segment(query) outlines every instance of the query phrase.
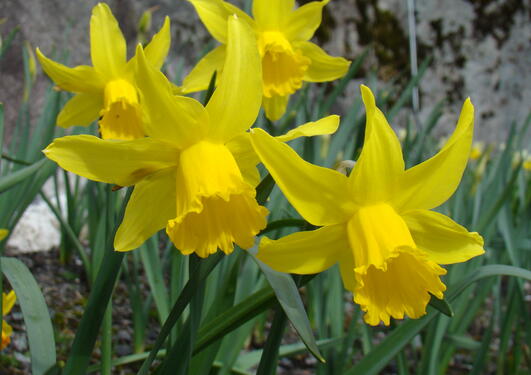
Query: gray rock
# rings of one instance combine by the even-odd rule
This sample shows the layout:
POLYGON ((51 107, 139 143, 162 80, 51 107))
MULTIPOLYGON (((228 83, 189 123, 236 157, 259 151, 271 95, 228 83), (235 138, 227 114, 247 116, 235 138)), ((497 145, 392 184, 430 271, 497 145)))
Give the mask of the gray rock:
MULTIPOLYGON (((531 93, 531 4, 522 0, 490 1, 468 0, 416 0, 416 20, 419 61, 429 56, 434 59, 420 86, 421 111, 420 118, 426 118, 428 112, 439 100, 447 100, 444 117, 441 122, 451 129, 464 98, 470 95, 476 107, 477 136, 488 141, 502 140, 512 120, 522 123, 530 111, 531 93)), ((3 36, 12 28, 18 25, 22 28, 14 46, 0 65, 0 101, 6 102, 7 128, 12 127, 22 95, 21 46, 26 39, 34 46, 39 46, 46 54, 60 56, 68 50, 70 65, 89 63, 88 23, 91 9, 97 1, 35 0, 3 0, 0 4, 0 12, 7 20, 0 29, 3 36)), ((375 70, 382 83, 400 75, 407 79, 409 72, 409 56, 406 0, 334 0, 325 9, 325 25, 318 30, 317 39, 331 53, 353 59, 366 47, 371 46, 371 55, 365 66, 364 73, 375 70)), ((183 66, 186 73, 200 55, 213 43, 192 8, 186 1, 164 0, 155 1, 111 0, 110 4, 129 42, 130 54, 135 43, 135 28, 141 12, 152 6, 160 7, 154 13, 152 31, 158 30, 166 13, 172 18, 172 47, 167 66, 169 76, 177 80, 183 66)), ((348 89, 351 95, 360 95, 356 85, 348 89)), ((36 99, 34 105, 37 109, 41 101, 36 99)), ((42 75, 39 82, 46 82, 42 75)))

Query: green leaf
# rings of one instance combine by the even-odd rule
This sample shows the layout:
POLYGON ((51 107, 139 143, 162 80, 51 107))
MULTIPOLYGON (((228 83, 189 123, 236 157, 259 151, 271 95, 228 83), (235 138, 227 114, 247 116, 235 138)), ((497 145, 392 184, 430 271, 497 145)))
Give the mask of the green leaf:
POLYGON ((275 181, 274 180, 270 174, 267 174, 261 181, 257 187, 256 190, 256 198, 257 202, 261 205, 265 204, 266 201, 275 185, 275 181))
POLYGON ((147 375, 150 367, 169 334, 170 334, 172 328, 177 322, 182 313, 196 292, 194 286, 199 282, 205 279, 222 258, 222 253, 218 251, 217 253, 208 257, 200 267, 198 263, 193 264, 194 268, 189 270, 191 275, 198 274, 194 279, 190 279, 181 292, 160 332, 152 349, 148 357, 143 363, 138 375, 147 375))
POLYGON ((19 183, 32 176, 43 168, 49 165, 53 165, 53 163, 47 159, 44 158, 29 166, 23 168, 15 172, 1 178, 0 183, 0 193, 5 192, 19 183))
POLYGON ((309 224, 304 220, 300 219, 288 218, 290 219, 282 219, 270 222, 267 225, 257 236, 259 236, 266 233, 277 229, 289 227, 297 227, 302 228, 309 224))
POLYGON ((160 261, 158 245, 158 237, 156 235, 146 241, 148 242, 138 250, 140 254, 149 285, 155 302, 161 324, 166 320, 169 312, 168 299, 169 301, 169 295, 163 279, 163 269, 160 261))
POLYGON ((427 70, 429 66, 430 61, 429 57, 423 61, 418 70, 418 73, 410 80, 408 84, 404 90, 401 94, 396 102, 388 112, 386 116, 389 123, 392 123, 392 120, 394 117, 411 97, 412 90, 416 87, 427 70))
POLYGON ((476 350, 480 348, 481 347, 481 343, 475 340, 471 337, 465 334, 461 335, 459 334, 451 334, 446 336, 447 341, 448 340, 454 345, 459 348, 467 349, 468 350, 476 350))
MULTIPOLYGON (((360 374, 369 375, 376 374, 386 366, 404 347, 409 342, 432 320, 438 315, 434 314, 432 309, 427 315, 420 319, 416 320, 409 320, 403 323, 389 334, 379 345, 375 347, 353 367, 344 375, 353 375, 360 374)), ((467 287, 479 280, 488 277, 504 275, 523 278, 531 282, 531 271, 516 267, 503 265, 488 265, 480 268, 474 271, 455 285, 450 288, 447 294, 447 300, 451 301, 461 294, 467 287)))
POLYGON ((431 298, 429 302, 429 305, 436 309, 445 315, 449 317, 453 317, 454 313, 450 305, 447 301, 446 299, 440 299, 430 294, 431 298))
POLYGON ((325 361, 317 346, 304 306, 297 287, 291 275, 275 271, 267 265, 259 260, 250 252, 249 252, 262 271, 274 291, 279 302, 291 323, 310 352, 320 361, 324 363, 325 361))
POLYGON ((21 308, 26 328, 29 344, 31 360, 32 374, 37 375, 45 374, 46 371, 56 363, 54 333, 47 306, 45 300, 39 287, 33 276, 29 270, 19 259, 3 257, 1 259, 3 272, 9 281, 14 290, 21 308))
MULTIPOLYGON (((3 152, 4 134, 4 107, 3 103, 0 102, 0 154, 2 157, 3 159, 3 152)), ((1 170, 1 166, 2 162, 0 159, 0 172, 1 170)))
MULTIPOLYGON (((124 253, 114 251, 113 242, 114 236, 118 226, 117 224, 111 236, 108 237, 105 246, 105 252, 92 289, 90 293, 88 302, 82 317, 64 369, 64 375, 84 375, 85 373, 99 332, 119 273, 124 255, 124 253)), ((130 196, 132 192, 132 188, 128 188, 126 196, 122 202, 119 216, 115 222, 121 223, 130 196)))
MULTIPOLYGON (((245 369, 249 369, 258 365, 263 351, 262 349, 241 354, 234 367, 245 369)), ((299 343, 283 345, 279 348, 279 357, 292 357, 306 353, 307 349, 306 345, 301 342, 297 342, 299 343)), ((341 344, 345 337, 338 337, 336 338, 323 339, 317 341, 317 346, 321 349, 325 349, 336 346, 341 344)))
POLYGON ((256 375, 274 375, 277 367, 279 348, 287 322, 287 317, 284 311, 278 307, 277 308, 268 335, 257 370, 256 375))
MULTIPOLYGON (((199 331, 197 344, 194 349, 194 354, 199 352, 214 342, 225 336, 228 333, 244 324, 251 319, 273 306, 277 303, 274 292, 271 287, 267 286, 254 293, 236 305, 203 324, 199 331)), ((301 280, 299 287, 303 286, 315 277, 315 275, 306 275, 301 280)))
POLYGON ((20 27, 18 26, 17 26, 10 31, 6 39, 0 43, 0 60, 2 59, 4 55, 11 45, 16 34, 20 31, 20 27))
POLYGON ((217 340, 225 336, 225 335, 275 304, 275 294, 269 286, 262 289, 248 297, 240 303, 222 313, 215 318, 203 324, 199 331, 197 343, 194 349, 194 354, 199 352, 217 340))
POLYGON ((319 110, 319 118, 320 118, 327 114, 331 107, 334 103, 339 95, 344 92, 348 84, 353 78, 358 71, 365 59, 370 50, 371 49, 367 48, 358 56, 356 60, 352 62, 345 76, 341 78, 336 86, 332 92, 328 95, 326 100, 323 104, 319 110))
POLYGON ((164 375, 187 375, 189 371, 193 348, 202 314, 205 291, 205 283, 204 279, 200 278, 201 274, 209 274, 211 270, 202 269, 209 267, 208 260, 199 258, 196 254, 192 254, 189 258, 189 269, 197 269, 197 272, 193 273, 190 278, 190 284, 194 292, 191 299, 189 308, 190 313, 176 341, 169 351, 157 374, 164 375))

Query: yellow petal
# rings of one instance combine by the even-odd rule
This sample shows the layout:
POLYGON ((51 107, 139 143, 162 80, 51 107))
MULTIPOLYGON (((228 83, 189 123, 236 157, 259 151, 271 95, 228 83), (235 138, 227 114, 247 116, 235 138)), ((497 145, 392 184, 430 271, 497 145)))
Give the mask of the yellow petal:
POLYGON ((159 32, 154 35, 151 41, 145 48, 145 54, 146 58, 153 67, 157 69, 161 68, 165 60, 169 50, 171 42, 170 20, 168 16, 166 16, 164 22, 164 23, 159 32))
POLYGON ((354 301, 359 304, 361 309, 365 312, 364 319, 367 324, 378 325, 381 321, 386 325, 390 325, 390 318, 403 319, 405 315, 415 319, 423 316, 426 312, 426 307, 431 297, 430 293, 441 300, 446 287, 440 280, 440 276, 446 274, 445 270, 429 259, 419 250, 402 248, 398 250, 394 255, 388 258, 383 268, 369 267, 365 273, 356 272, 356 284, 354 296, 354 301))
POLYGON ((213 37, 221 43, 227 43, 227 20, 231 15, 236 14, 241 19, 253 27, 254 22, 247 14, 231 4, 220 0, 188 0, 195 8, 202 22, 213 37))
POLYGON ((469 158, 473 136, 473 126, 474 108, 469 98, 463 105, 455 131, 441 150, 431 158, 407 170, 400 182, 400 194, 393 198, 393 202, 398 209, 404 212, 411 209, 430 209, 438 206, 446 201, 454 192, 459 184, 469 158))
POLYGON ((9 233, 10 232, 6 229, 0 229, 0 241, 4 239, 9 233))
POLYGON ((294 0, 254 0, 252 10, 253 16, 256 22, 257 27, 261 30, 279 30, 284 28, 288 20, 289 15, 293 10, 295 4, 294 0))
POLYGON ((146 176, 158 170, 168 168, 176 165, 178 160, 178 150, 171 144, 151 138, 146 138, 129 141, 117 141, 105 140, 89 135, 79 135, 77 136, 69 136, 55 139, 43 152, 50 159, 56 162, 64 169, 89 179, 121 186, 133 185, 146 176))
POLYGON ((403 217, 407 225, 418 248, 425 252, 432 261, 441 264, 452 264, 466 261, 471 258, 480 255, 484 253, 482 237, 476 232, 468 232, 466 228, 458 224, 445 215, 433 211, 423 210, 415 210, 407 213, 403 217))
POLYGON ((12 334, 12 328, 7 322, 3 321, 2 324, 1 336, 0 349, 1 350, 8 346, 11 340, 10 337, 12 334))
POLYGON ((379 203, 378 204, 361 207, 350 219, 348 223, 349 237, 356 267, 356 272, 365 272, 369 266, 373 266, 377 268, 384 268, 388 258, 393 256, 396 251, 401 248, 414 248, 416 247, 409 230, 405 222, 389 204, 379 203))
POLYGON ((105 83, 102 75, 93 68, 88 66, 78 66, 74 68, 70 68, 45 57, 37 47, 36 51, 37 55, 43 69, 50 78, 62 89, 68 91, 80 93, 90 93, 101 94, 105 83))
POLYGON ((234 157, 245 182, 254 187, 257 186, 260 181, 260 175, 257 166, 260 161, 252 146, 249 133, 245 132, 233 138, 225 144, 234 157))
POLYGON ((260 108, 262 97, 262 76, 260 60, 253 30, 236 16, 231 16, 228 22, 228 31, 229 39, 223 72, 218 85, 206 107, 212 121, 209 131, 209 138, 226 141, 249 128, 255 121, 260 108))
POLYGON ((102 139, 107 139, 130 140, 144 137, 145 133, 142 122, 142 115, 137 90, 133 84, 127 80, 121 79, 116 79, 107 83, 104 92, 104 106, 100 113, 101 119, 99 122, 99 127, 102 139))
POLYGON ((14 290, 12 290, 8 293, 3 293, 2 296, 3 301, 2 302, 2 315, 5 315, 9 313, 14 305, 16 301, 16 296, 14 290))
POLYGON ((235 243, 242 248, 247 249, 253 246, 255 235, 266 226, 266 216, 269 212, 265 207, 259 206, 255 199, 255 189, 244 181, 234 158, 227 147, 221 144, 202 141, 182 151, 177 172, 176 202, 177 212, 175 219, 169 221, 166 230, 170 238, 177 248, 186 255, 194 252, 201 257, 206 257, 219 249, 228 254, 232 252, 235 243))
POLYGON ((103 105, 102 95, 98 94, 92 94, 80 93, 71 98, 62 109, 57 118, 57 125, 61 127, 68 127, 76 125, 82 126, 86 126, 98 119, 100 111, 103 105))
POLYGON ((118 77, 124 70, 126 62, 126 42, 117 22, 112 13, 108 5, 104 3, 99 3, 93 8, 90 23, 90 34, 91 56, 93 66, 107 78, 118 77))
POLYGON ((136 72, 138 86, 141 94, 141 101, 144 110, 145 120, 143 124, 146 134, 153 137, 169 141, 180 147, 185 147, 203 138, 206 133, 208 122, 208 113, 200 103, 191 98, 173 95, 172 86, 163 74, 148 64, 141 47, 137 46, 137 67, 136 72))
POLYGON ((353 293, 356 285, 355 281, 356 279, 354 269, 355 267, 354 262, 353 255, 351 251, 343 251, 340 255, 339 260, 339 264, 340 274, 343 282, 344 288, 348 290, 353 293))
POLYGON ((285 134, 280 136, 275 137, 278 141, 285 142, 304 136, 307 137, 318 135, 332 134, 336 131, 339 125, 340 118, 336 115, 331 115, 314 122, 309 122, 305 124, 299 126, 289 131, 285 134))
POLYGON ((328 55, 325 51, 315 44, 310 42, 299 42, 294 44, 294 48, 300 48, 303 55, 311 59, 311 63, 305 72, 304 80, 311 82, 325 82, 334 80, 343 77, 346 73, 350 65, 350 62, 342 57, 335 57, 328 55))
POLYGON ((400 143, 393 130, 387 122, 384 115, 376 106, 374 96, 369 88, 362 84, 361 91, 366 110, 366 125, 364 145, 360 156, 349 177, 355 201, 361 205, 365 205, 389 200, 397 186, 399 177, 403 174, 404 166, 400 143))
POLYGON ((217 79, 219 79, 225 60, 226 52, 226 47, 222 45, 215 48, 204 56, 184 79, 181 88, 182 92, 185 93, 200 91, 207 89, 214 72, 217 72, 217 79))
POLYGON ((191 212, 181 221, 169 220, 166 230, 168 235, 176 247, 185 255, 195 252, 200 257, 205 258, 214 253, 219 249, 226 254, 232 253, 235 244, 244 249, 250 249, 254 244, 254 239, 257 233, 266 226, 267 222, 266 218, 268 211, 265 207, 259 206, 255 199, 253 194, 248 191, 241 193, 231 194, 227 200, 217 197, 210 197, 202 199, 202 208, 200 212, 191 212))
POLYGON ((114 247, 116 251, 127 251, 135 249, 145 242, 146 240, 158 231, 166 226, 167 222, 175 217, 176 211, 176 168, 166 168, 148 176, 136 184, 126 209, 124 218, 116 234, 114 241, 114 247))
POLYGON ((347 239, 346 229, 344 224, 338 224, 323 227, 316 230, 297 232, 284 237, 278 240, 271 240, 267 237, 263 237, 260 243, 257 258, 268 265, 275 270, 280 272, 300 274, 312 274, 322 272, 337 263, 341 253, 349 246, 347 239))
POLYGON ((360 305, 362 310, 366 312, 364 319, 368 324, 377 325, 381 320, 388 326, 391 317, 402 319, 405 313, 412 318, 417 318, 424 314, 426 306, 430 298, 430 293, 442 299, 445 287, 438 277, 447 272, 428 258, 427 254, 418 249, 404 220, 389 204, 379 203, 374 205, 361 207, 348 222, 348 237, 353 254, 355 278, 354 301, 360 305))
POLYGON ((282 96, 275 95, 271 97, 263 97, 263 105, 266 117, 271 121, 275 121, 279 119, 283 116, 286 111, 287 106, 290 95, 282 96))
POLYGON ((321 23, 322 19, 322 9, 330 0, 324 0, 322 1, 314 1, 300 7, 293 12, 290 13, 287 21, 285 30, 284 31, 288 38, 293 41, 298 40, 308 40, 312 38, 315 32, 321 23))
POLYGON ((346 176, 334 170, 313 165, 300 158, 295 151, 285 144, 276 140, 261 129, 253 129, 251 135, 252 144, 259 157, 273 177, 280 188, 289 201, 302 216, 311 223, 319 226, 335 224, 347 221, 352 214, 355 208, 349 195, 346 176))
POLYGON ((295 92, 302 87, 304 77, 307 69, 311 62, 309 58, 303 55, 299 49, 294 49, 283 33, 279 31, 266 31, 259 33, 258 44, 260 55, 262 59, 263 89, 264 96, 269 98, 275 96, 287 96, 295 92))

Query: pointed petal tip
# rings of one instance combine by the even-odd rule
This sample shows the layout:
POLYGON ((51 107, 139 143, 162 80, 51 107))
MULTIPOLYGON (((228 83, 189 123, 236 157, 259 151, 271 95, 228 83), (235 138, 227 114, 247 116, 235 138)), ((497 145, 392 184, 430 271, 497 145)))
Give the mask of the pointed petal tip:
POLYGON ((107 4, 103 2, 99 2, 93 9, 93 13, 96 9, 103 10, 110 10, 110 8, 107 4))
POLYGON ((144 50, 141 43, 138 43, 136 47, 135 53, 139 55, 142 55, 142 57, 146 57, 144 55, 144 50))
POLYGON ((36 48, 36 53, 37 57, 41 64, 41 65, 46 63, 47 60, 49 60, 41 51, 39 47, 36 48))
POLYGON ((123 242, 125 241, 120 241, 118 237, 119 236, 116 236, 113 245, 115 253, 116 252, 120 252, 122 253, 127 252, 132 250, 134 249, 126 243, 123 242))
POLYGON ((249 131, 251 136, 251 140, 256 137, 263 137, 268 135, 269 134, 262 129, 260 128, 250 128, 249 131))
POLYGON ((136 61, 137 69, 140 65, 141 66, 143 70, 148 64, 146 60, 146 58, 143 46, 142 47, 141 43, 138 43, 136 47, 135 52, 136 61))
POLYGON ((467 97, 464 102, 463 107, 463 109, 466 109, 470 111, 474 112, 474 106, 470 98, 471 97, 467 97))
POLYGON ((375 107, 375 100, 374 95, 370 88, 369 87, 362 84, 361 86, 360 84, 360 92, 361 90, 362 99, 367 110, 369 108, 375 107))

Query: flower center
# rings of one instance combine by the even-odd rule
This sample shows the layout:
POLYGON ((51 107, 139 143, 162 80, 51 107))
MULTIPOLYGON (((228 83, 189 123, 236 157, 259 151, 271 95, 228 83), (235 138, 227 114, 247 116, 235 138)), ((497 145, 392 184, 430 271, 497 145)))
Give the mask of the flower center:
POLYGON ((141 123, 141 115, 137 92, 134 86, 126 80, 118 79, 109 82, 105 87, 104 92, 104 107, 100 113, 101 118, 99 123, 101 135, 103 139, 118 139, 127 140, 140 138, 144 137, 144 132, 141 123))
POLYGON ((365 314, 364 319, 368 324, 376 325, 382 320, 387 326, 391 317, 402 319, 405 314, 413 318, 417 318, 423 315, 431 293, 441 299, 446 288, 438 277, 447 272, 434 262, 428 259, 426 255, 416 247, 406 223, 390 205, 382 203, 361 208, 348 223, 348 233, 354 259, 355 286, 354 291, 354 301, 360 305, 365 314))
POLYGON ((227 253, 233 252, 233 242, 246 249, 252 247, 254 243, 254 237, 266 224, 265 216, 269 212, 255 201, 255 189, 245 182, 232 154, 226 146, 205 141, 201 141, 187 148, 181 152, 177 174, 177 215, 175 219, 169 221, 166 229, 168 234, 178 249, 185 254, 196 252, 199 256, 204 257, 216 252, 218 248, 227 253))
POLYGON ((289 95, 293 93, 301 87, 304 75, 310 64, 311 60, 303 55, 299 50, 294 50, 289 42, 280 31, 265 31, 260 34, 258 42, 259 51, 262 58, 263 82, 263 90, 264 96, 269 98, 276 95, 283 96, 289 95))

